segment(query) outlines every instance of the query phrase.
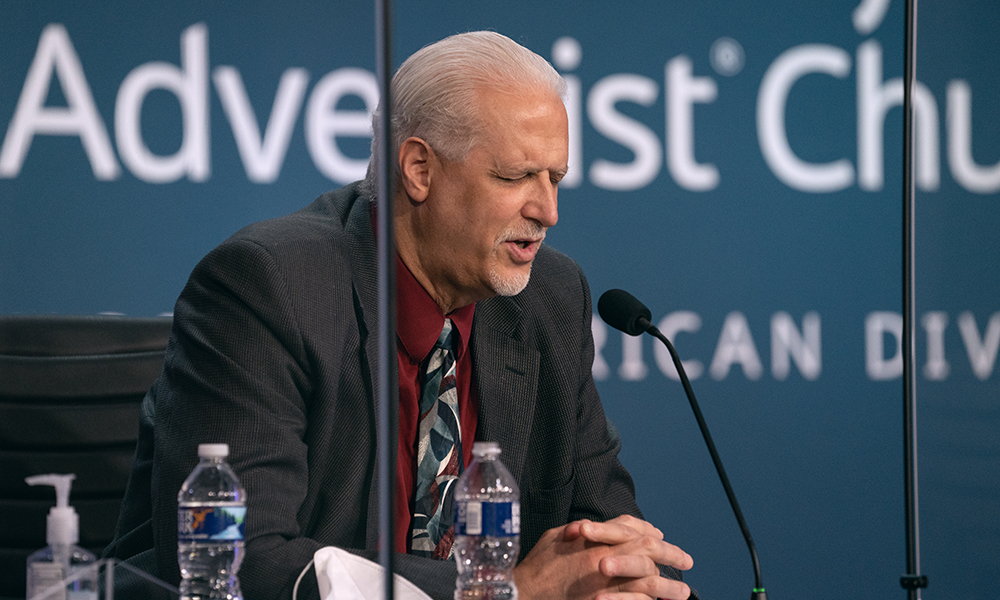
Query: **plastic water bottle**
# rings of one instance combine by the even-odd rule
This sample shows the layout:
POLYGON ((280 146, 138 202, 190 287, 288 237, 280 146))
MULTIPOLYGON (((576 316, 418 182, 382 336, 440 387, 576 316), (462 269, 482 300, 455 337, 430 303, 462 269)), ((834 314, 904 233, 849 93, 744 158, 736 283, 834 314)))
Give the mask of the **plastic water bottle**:
POLYGON ((226 461, 229 452, 227 444, 202 444, 198 446, 199 464, 183 484, 178 496, 178 559, 181 573, 180 600, 203 600, 213 599, 243 600, 237 575, 244 551, 244 521, 246 510, 246 495, 235 474, 226 461))
POLYGON ((519 554, 520 515, 519 489, 511 474, 499 460, 500 448, 496 442, 476 442, 473 446, 473 461, 465 471, 457 484, 454 501, 456 513, 454 551, 458 572, 454 600, 516 600, 518 596, 512 572, 519 554))

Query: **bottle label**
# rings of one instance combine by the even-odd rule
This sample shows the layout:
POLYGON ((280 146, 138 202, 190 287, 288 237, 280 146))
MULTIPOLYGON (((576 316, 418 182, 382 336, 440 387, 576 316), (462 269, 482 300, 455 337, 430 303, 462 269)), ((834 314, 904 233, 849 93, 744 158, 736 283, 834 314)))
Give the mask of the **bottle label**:
POLYGON ((245 530, 244 522, 246 510, 245 506, 194 506, 194 507, 178 507, 178 542, 232 541, 243 541, 245 530))
MULTIPOLYGON (((27 592, 27 597, 32 598, 39 595, 62 582, 65 574, 62 564, 56 563, 37 562, 28 565, 27 592)), ((49 593, 45 598, 53 600, 66 600, 67 587, 61 586, 49 593)))
POLYGON ((480 535, 492 537, 511 537, 518 536, 520 532, 520 507, 519 502, 487 502, 468 501, 455 503, 457 511, 455 529, 456 535, 480 535))

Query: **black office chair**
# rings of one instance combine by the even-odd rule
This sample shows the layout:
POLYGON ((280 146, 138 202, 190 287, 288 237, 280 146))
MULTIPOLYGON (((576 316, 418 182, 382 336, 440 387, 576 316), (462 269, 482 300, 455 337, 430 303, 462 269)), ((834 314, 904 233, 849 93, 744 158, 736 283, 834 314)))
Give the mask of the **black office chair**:
POLYGON ((110 316, 52 316, 0 316, 0 598, 25 598, 25 557, 45 546, 46 515, 55 502, 53 487, 29 487, 24 480, 27 476, 49 473, 76 473, 70 500, 80 516, 80 545, 100 555, 113 536, 132 463, 138 434, 138 417, 141 400, 161 370, 171 326, 171 318, 139 318, 110 316))

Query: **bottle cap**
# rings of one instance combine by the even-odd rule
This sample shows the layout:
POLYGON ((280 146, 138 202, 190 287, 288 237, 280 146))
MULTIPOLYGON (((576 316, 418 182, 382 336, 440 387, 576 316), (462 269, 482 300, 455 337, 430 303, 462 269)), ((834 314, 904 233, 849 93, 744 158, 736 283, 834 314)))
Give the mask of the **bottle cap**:
POLYGON ((223 443, 221 444, 199 444, 198 449, 198 454, 199 458, 226 458, 229 453, 229 449, 228 444, 223 443))
POLYGON ((51 485, 56 489, 57 505, 51 508, 47 518, 46 541, 49 546, 68 545, 76 544, 79 540, 79 518, 74 508, 68 504, 72 481, 76 478, 75 474, 47 474, 28 477, 25 480, 28 485, 51 485))
POLYGON ((473 443, 472 452, 474 456, 495 456, 500 454, 501 450, 499 444, 496 442, 487 442, 477 441, 473 443))

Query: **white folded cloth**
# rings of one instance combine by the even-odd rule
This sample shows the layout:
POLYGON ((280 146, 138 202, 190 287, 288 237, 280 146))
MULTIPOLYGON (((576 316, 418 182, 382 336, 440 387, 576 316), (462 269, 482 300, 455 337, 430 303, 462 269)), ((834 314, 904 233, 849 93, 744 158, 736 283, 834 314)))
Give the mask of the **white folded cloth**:
MULTIPOLYGON (((381 565, 335 547, 324 547, 314 553, 315 569, 321 599, 326 600, 384 600, 384 570, 381 565)), ((397 574, 394 577, 395 600, 432 600, 429 596, 411 582, 397 574)))

